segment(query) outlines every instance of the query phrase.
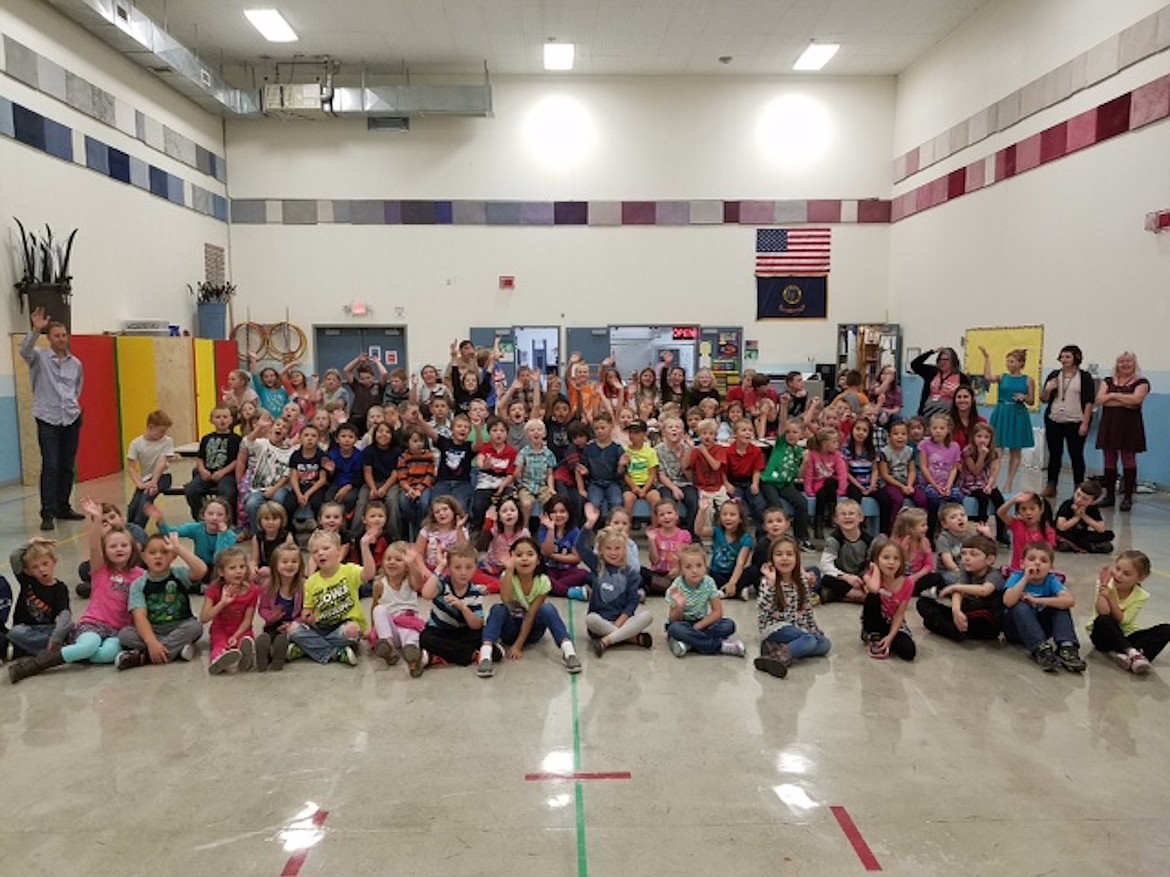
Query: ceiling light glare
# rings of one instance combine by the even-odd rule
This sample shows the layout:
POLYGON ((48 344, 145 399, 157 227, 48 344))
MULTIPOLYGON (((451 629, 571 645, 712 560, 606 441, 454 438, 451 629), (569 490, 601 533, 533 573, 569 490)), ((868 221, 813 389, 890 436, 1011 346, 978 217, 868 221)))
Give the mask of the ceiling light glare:
POLYGON ((557 43, 553 42, 544 44, 544 69, 548 71, 566 71, 573 70, 575 46, 571 43, 557 43))
POLYGON ((822 69, 840 48, 839 44, 819 43, 812 43, 805 50, 795 63, 793 69, 799 71, 814 71, 822 69))
POLYGON ((243 12, 253 26, 270 42, 293 42, 298 40, 298 36, 278 10, 267 8, 262 9, 248 9, 243 12))

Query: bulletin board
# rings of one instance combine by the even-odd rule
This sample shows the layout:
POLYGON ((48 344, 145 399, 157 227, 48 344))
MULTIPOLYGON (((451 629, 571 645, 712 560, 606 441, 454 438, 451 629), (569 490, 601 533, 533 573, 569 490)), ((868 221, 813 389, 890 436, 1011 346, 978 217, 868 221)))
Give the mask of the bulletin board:
MULTIPOLYGON (((1035 402, 1028 408, 1033 412, 1040 411, 1039 390, 1041 386, 1041 370, 1043 359, 1043 345, 1044 327, 1040 325, 1026 326, 971 328, 966 331, 964 339, 966 370, 973 380, 982 377, 984 364, 980 346, 986 347, 990 356, 992 374, 998 377, 1006 373, 1005 357, 1011 351, 1017 349, 1027 350, 1027 361, 1022 372, 1032 378, 1037 389, 1035 402)), ((998 396, 998 384, 993 384, 987 389, 983 404, 996 405, 998 396)))

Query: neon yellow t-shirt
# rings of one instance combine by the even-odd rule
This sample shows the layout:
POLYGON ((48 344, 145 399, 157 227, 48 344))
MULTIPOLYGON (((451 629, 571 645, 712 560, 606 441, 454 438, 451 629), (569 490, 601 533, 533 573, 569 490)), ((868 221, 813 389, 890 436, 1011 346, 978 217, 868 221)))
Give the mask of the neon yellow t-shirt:
POLYGON ((626 473, 635 486, 641 487, 648 483, 651 469, 656 469, 659 465, 657 452, 646 443, 640 448, 626 447, 625 452, 629 462, 626 473))
POLYGON ((363 566, 356 564, 341 564, 336 573, 326 579, 319 570, 308 578, 304 585, 304 608, 313 612, 319 627, 336 627, 350 620, 358 623, 363 634, 368 630, 367 623, 360 601, 359 590, 363 582, 363 566))

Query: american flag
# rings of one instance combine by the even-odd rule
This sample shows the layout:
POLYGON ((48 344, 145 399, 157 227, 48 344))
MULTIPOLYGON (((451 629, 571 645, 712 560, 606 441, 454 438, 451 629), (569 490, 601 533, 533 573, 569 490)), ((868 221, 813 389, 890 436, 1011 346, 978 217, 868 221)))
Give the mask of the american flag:
POLYGON ((757 229, 755 273, 757 277, 790 276, 811 276, 828 274, 830 270, 830 228, 797 228, 793 229, 757 229))

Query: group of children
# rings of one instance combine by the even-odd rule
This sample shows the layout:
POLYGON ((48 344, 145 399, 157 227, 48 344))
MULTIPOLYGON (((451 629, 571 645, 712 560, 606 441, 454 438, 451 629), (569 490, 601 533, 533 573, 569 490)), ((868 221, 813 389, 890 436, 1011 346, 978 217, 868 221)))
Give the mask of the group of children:
MULTIPOLYGON (((588 601, 586 624, 596 655, 622 643, 651 647, 649 594, 665 598, 667 643, 672 652, 746 654, 721 601, 756 596, 762 645, 756 667, 781 677, 794 659, 826 653, 830 644, 812 616, 815 603, 860 602, 863 639, 873 658, 916 655, 906 616, 912 597, 927 629, 954 639, 1007 637, 1024 645, 1042 667, 1084 670, 1071 617, 1072 597, 1052 570, 1054 549, 1108 552, 1112 538, 1095 506, 1099 485, 1085 481, 1052 519, 1044 499, 1024 493, 1006 502, 997 490, 999 454, 991 426, 975 422, 957 442, 951 415, 898 421, 884 404, 892 390, 888 377, 872 402, 853 386, 827 407, 807 399, 799 372, 789 376, 783 396, 753 377, 724 401, 707 373, 688 390, 681 368, 645 369, 626 386, 608 362, 594 385, 583 362, 571 361, 566 384, 521 369, 511 386, 495 378, 493 354, 453 343, 446 383, 430 365, 413 381, 361 356, 319 387, 294 370, 234 373, 184 491, 195 522, 171 528, 154 497, 169 486, 170 418, 155 411, 130 451, 135 492, 125 520, 90 502, 92 602, 75 625, 56 585, 53 546, 33 541, 14 565, 22 588, 17 603, 41 601, 38 640, 25 640, 28 612, 15 616, 8 640, 27 657, 9 667, 14 681, 65 661, 116 662, 120 669, 186 658, 209 623, 212 673, 278 669, 291 657, 354 664, 363 637, 389 665, 404 659, 413 677, 435 663, 474 664, 483 677, 549 632, 569 673, 582 666, 552 597, 588 601), (991 511, 1014 548, 1006 577, 994 569, 998 547, 987 519, 991 511), (800 553, 813 551, 807 506, 812 500, 816 539, 824 539, 819 568, 803 569, 800 553), (631 536, 636 516, 648 517, 646 567, 631 536), (880 535, 867 532, 860 502, 877 501, 880 535), (979 532, 971 533, 962 497, 977 498, 979 532), (313 530, 306 560, 296 540, 300 523, 313 530), (159 532, 148 538, 126 529, 152 521, 159 532), (188 596, 207 589, 198 614, 188 596), (372 595, 371 628, 360 601, 372 595)), ((1141 673, 1170 636, 1162 625, 1131 641, 1149 562, 1127 551, 1106 579, 1093 626, 1119 663, 1141 673)))

